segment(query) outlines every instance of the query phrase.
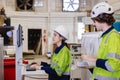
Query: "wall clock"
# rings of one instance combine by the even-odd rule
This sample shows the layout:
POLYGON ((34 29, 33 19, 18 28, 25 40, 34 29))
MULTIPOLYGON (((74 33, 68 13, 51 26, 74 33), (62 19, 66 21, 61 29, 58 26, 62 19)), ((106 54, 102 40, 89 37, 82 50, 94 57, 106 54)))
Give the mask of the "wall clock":
POLYGON ((16 0, 16 9, 17 11, 24 10, 33 10, 33 8, 34 0, 16 0))
POLYGON ((79 0, 63 0, 63 6, 62 10, 65 11, 74 11, 72 12, 77 11, 78 11, 80 5, 79 1, 80 2, 79 0))

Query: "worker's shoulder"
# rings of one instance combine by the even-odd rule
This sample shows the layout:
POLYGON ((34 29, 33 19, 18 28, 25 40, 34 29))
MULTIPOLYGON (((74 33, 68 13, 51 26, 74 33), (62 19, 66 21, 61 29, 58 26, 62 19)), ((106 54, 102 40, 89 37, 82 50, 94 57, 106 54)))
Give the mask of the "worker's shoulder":
POLYGON ((116 39, 120 39, 120 33, 118 31, 114 30, 112 30, 111 35, 110 33, 109 38, 111 38, 114 39, 112 38, 116 39))
POLYGON ((66 46, 65 46, 60 50, 64 53, 70 53, 70 49, 66 46))
POLYGON ((116 31, 118 30, 113 29, 111 32, 111 36, 120 36, 120 32, 116 31))
POLYGON ((66 46, 64 46, 64 48, 66 51, 70 51, 70 49, 66 46))

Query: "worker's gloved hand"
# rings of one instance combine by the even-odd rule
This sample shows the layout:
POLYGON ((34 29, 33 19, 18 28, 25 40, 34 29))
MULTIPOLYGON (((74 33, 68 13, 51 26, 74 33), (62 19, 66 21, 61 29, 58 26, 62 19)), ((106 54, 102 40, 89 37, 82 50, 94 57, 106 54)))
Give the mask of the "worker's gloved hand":
POLYGON ((31 65, 37 64, 37 62, 32 62, 31 65))
POLYGON ((30 64, 30 68, 41 69, 39 64, 37 62, 33 62, 30 64))
POLYGON ((39 66, 41 65, 41 64, 40 60, 39 62, 33 62, 29 65, 34 65, 35 64, 39 66))

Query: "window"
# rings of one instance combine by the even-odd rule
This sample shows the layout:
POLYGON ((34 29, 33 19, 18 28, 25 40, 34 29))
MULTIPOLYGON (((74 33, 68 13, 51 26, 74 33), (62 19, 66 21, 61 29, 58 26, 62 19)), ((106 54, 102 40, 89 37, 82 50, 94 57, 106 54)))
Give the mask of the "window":
POLYGON ((17 4, 16 9, 17 11, 24 10, 31 10, 29 11, 33 10, 33 5, 34 1, 32 0, 16 0, 16 6, 17 4))
POLYGON ((63 0, 63 11, 78 11, 79 7, 79 0, 63 0))

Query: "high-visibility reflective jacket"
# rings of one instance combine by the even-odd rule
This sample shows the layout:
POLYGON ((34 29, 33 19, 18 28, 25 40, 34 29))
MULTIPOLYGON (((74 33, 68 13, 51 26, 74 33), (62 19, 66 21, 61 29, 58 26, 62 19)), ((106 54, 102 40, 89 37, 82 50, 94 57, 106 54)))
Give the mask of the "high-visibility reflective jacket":
POLYGON ((97 67, 97 61, 96 63, 96 67, 94 68, 92 80, 120 80, 120 35, 115 29, 111 29, 111 30, 102 36, 102 40, 98 51, 98 55, 97 57, 99 61, 99 59, 103 60, 103 63, 102 63, 98 61, 99 65, 97 67))
POLYGON ((55 70, 56 71, 58 76, 65 75, 70 75, 70 71, 71 57, 70 50, 65 46, 56 54, 55 52, 54 55, 52 57, 51 64, 51 68, 55 70))

